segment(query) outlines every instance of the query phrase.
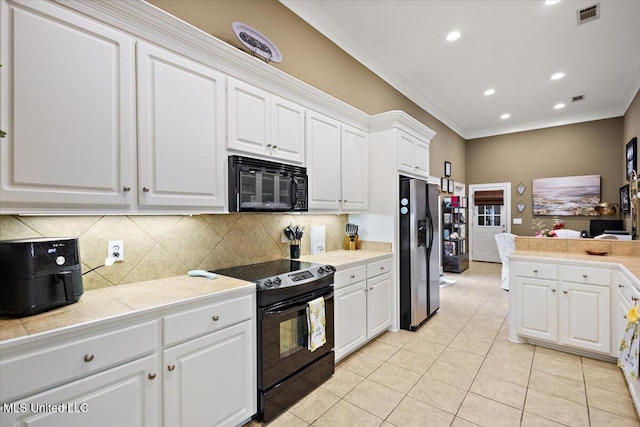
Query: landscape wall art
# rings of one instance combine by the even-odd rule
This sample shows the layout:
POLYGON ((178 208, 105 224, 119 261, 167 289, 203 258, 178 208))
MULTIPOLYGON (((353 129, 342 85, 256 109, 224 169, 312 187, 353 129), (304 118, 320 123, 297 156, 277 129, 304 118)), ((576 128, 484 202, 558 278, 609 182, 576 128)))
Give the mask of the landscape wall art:
POLYGON ((533 203, 533 215, 552 216, 598 216, 595 207, 600 203, 601 181, 599 174, 578 176, 545 178, 533 179, 532 185, 533 203))

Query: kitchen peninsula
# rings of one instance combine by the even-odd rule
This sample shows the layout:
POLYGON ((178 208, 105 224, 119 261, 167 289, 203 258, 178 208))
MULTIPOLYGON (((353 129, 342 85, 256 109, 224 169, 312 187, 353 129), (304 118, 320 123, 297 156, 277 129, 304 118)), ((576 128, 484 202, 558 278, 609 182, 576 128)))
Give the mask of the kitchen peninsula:
MULTIPOLYGON (((640 242, 582 239, 535 238, 517 237, 516 250, 509 256, 510 281, 509 340, 518 343, 530 343, 613 362, 617 360, 620 345, 627 323, 627 312, 640 298, 640 242)), ((640 408, 640 382, 625 374, 636 408, 640 408)))

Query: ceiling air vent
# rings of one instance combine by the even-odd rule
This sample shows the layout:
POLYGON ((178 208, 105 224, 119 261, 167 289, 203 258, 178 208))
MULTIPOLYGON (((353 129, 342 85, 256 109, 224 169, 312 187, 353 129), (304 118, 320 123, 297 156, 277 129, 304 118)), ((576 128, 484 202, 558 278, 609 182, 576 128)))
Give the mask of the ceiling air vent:
POLYGON ((596 4, 586 8, 581 9, 577 11, 577 26, 600 18, 600 3, 596 4))
POLYGON ((580 101, 584 100, 585 96, 583 95, 580 95, 572 97, 572 102, 580 101))

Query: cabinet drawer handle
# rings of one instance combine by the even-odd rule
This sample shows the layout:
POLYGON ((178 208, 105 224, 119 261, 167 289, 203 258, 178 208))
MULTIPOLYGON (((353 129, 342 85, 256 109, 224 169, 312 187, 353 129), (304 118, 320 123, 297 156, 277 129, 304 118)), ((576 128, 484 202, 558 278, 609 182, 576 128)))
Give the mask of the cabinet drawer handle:
POLYGON ((554 293, 557 291, 555 290, 557 289, 553 288, 552 287, 551 292, 555 292, 554 293))
POLYGON ((625 319, 627 319, 627 314, 624 314, 623 317, 625 319))
POLYGON ((272 144, 267 144, 266 147, 268 148, 272 148, 272 144))
POLYGON ((638 297, 632 296, 632 301, 636 302, 640 299, 638 297))
POLYGON ((219 316, 218 315, 214 315, 212 318, 213 321, 217 321, 219 320, 219 316))
POLYGON ((587 274, 583 274, 582 276, 585 280, 588 276, 587 274))
POLYGON ((92 354, 86 354, 84 357, 84 361, 88 363, 93 361, 94 359, 94 355, 92 354))
POLYGON ((620 288, 624 288, 626 286, 622 284, 618 284, 619 289, 620 288))
POLYGON ((384 270, 384 266, 381 266, 380 269, 382 272, 384 270))
POLYGON ((156 373, 149 373, 148 375, 148 379, 150 380, 154 380, 156 377, 157 376, 156 373))
POLYGON ((279 147, 277 145, 272 145, 274 146, 271 148, 276 149, 279 147))
POLYGON ((534 268, 533 273, 538 273, 538 271, 539 270, 535 269, 534 268))
POLYGON ((150 188, 145 186, 142 190, 144 191, 142 192, 149 192, 150 190, 150 188))
POLYGON ((563 294, 568 294, 568 292, 569 291, 565 290, 564 289, 563 294))
POLYGON ((168 368, 167 366, 168 371, 174 371, 176 367, 175 364, 170 364, 172 365, 168 365, 168 368))
POLYGON ((351 279, 355 279, 355 275, 351 275, 350 277, 351 279))
POLYGON ((129 186, 124 186, 123 189, 124 192, 129 192, 131 189, 131 187, 129 186))

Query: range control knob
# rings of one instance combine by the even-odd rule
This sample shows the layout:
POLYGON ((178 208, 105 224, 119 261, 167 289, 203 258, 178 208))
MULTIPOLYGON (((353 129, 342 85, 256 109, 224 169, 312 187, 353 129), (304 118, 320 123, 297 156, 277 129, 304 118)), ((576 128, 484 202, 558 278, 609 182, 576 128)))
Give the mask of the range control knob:
POLYGON ((273 284, 277 286, 279 286, 281 283, 281 279, 279 277, 275 277, 273 280, 273 284))
POLYGON ((325 273, 325 271, 324 267, 319 267, 317 271, 317 272, 321 274, 324 273, 325 273))
POLYGON ((324 267, 325 271, 329 273, 330 272, 334 272, 336 271, 334 267, 330 265, 325 265, 324 267))
POLYGON ((262 283, 266 286, 269 287, 273 286, 273 284, 271 280, 272 279, 267 279, 262 283))

